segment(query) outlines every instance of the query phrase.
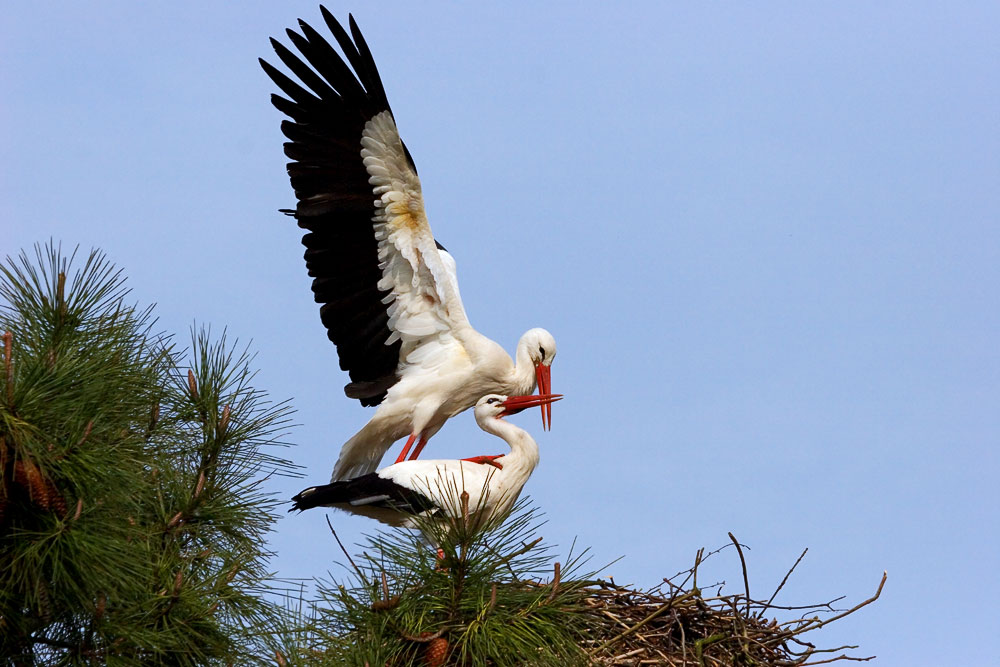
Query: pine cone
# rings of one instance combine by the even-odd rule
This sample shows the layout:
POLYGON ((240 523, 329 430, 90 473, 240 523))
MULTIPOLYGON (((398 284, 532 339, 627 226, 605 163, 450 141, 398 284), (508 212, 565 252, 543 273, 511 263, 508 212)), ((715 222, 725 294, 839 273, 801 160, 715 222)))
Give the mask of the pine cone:
POLYGON ((14 481, 21 486, 28 492, 30 500, 44 509, 49 509, 49 497, 47 487, 39 469, 29 460, 24 460, 15 462, 14 467, 14 481))
POLYGON ((25 460, 24 465, 29 484, 29 494, 33 502, 42 508, 48 510, 51 505, 50 489, 47 481, 42 475, 40 470, 34 463, 29 460, 25 460))
POLYGON ((50 504, 54 512, 61 517, 65 518, 67 514, 68 510, 65 500, 55 483, 50 480, 45 480, 50 504))
POLYGON ((14 483, 24 488, 26 490, 30 489, 27 475, 24 465, 22 461, 15 461, 13 468, 13 479, 14 483))
POLYGON ((439 637, 428 642, 425 651, 425 664, 429 667, 440 667, 444 664, 448 654, 449 647, 449 643, 447 639, 443 637, 439 637))

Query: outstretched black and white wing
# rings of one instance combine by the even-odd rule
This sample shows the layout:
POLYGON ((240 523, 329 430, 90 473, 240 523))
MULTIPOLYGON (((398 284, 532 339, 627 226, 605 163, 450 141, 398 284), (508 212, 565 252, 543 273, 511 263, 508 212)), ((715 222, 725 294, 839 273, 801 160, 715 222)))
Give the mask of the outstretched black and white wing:
POLYGON ((417 348, 428 344, 446 348, 458 344, 452 333, 468 324, 458 291, 453 260, 434 239, 425 214, 419 179, 411 156, 401 140, 370 50, 352 16, 349 34, 323 6, 321 13, 344 57, 317 31, 300 19, 300 32, 286 31, 299 56, 274 39, 270 40, 278 57, 300 83, 261 59, 261 66, 285 95, 272 95, 272 104, 290 118, 282 122, 290 180, 298 202, 292 214, 304 230, 305 260, 322 321, 338 351, 341 368, 350 374, 345 393, 365 405, 378 405, 399 378, 400 367, 417 348))

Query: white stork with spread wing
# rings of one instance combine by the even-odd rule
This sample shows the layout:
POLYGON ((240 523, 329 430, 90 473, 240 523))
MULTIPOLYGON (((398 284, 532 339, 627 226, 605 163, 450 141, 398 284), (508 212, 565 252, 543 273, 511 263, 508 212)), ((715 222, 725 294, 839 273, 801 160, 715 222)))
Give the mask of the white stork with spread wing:
POLYGON ((475 419, 483 430, 504 439, 510 447, 509 454, 461 460, 413 460, 400 462, 357 478, 305 489, 293 498, 293 509, 304 510, 319 506, 328 506, 371 518, 393 526, 415 526, 414 515, 440 519, 462 517, 461 492, 468 492, 467 511, 488 520, 499 516, 513 505, 539 461, 538 445, 526 431, 503 420, 504 416, 538 405, 547 406, 562 397, 554 394, 511 397, 490 394, 481 398, 475 406, 475 419))
MULTIPOLYGON (((294 211, 288 211, 308 233, 303 238, 306 264, 323 323, 338 351, 341 368, 351 376, 344 393, 367 406, 379 406, 369 423, 344 444, 333 472, 333 481, 353 478, 375 471, 384 453, 400 438, 410 436, 398 460, 404 460, 414 441, 418 441, 412 459, 448 419, 470 407, 484 394, 520 395, 550 391, 550 367, 557 350, 552 334, 537 327, 526 332, 518 342, 514 361, 499 344, 477 332, 469 323, 459 293, 454 260, 433 237, 425 213, 418 176, 412 158, 400 138, 372 55, 352 16, 349 34, 322 5, 321 13, 351 67, 315 29, 299 20, 300 32, 285 31, 304 60, 275 40, 270 40, 277 55, 303 86, 261 59, 263 69, 287 96, 272 95, 272 104, 292 119, 282 122, 290 178, 298 202, 294 211)), ((551 425, 551 406, 542 406, 543 426, 551 425)))

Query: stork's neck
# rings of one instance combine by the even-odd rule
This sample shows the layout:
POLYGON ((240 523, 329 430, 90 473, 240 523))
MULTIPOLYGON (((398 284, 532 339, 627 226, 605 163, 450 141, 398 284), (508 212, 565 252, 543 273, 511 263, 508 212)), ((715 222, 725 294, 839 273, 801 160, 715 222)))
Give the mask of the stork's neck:
POLYGON ((515 363, 512 374, 511 381, 512 385, 508 395, 528 395, 533 393, 535 389, 537 380, 535 366, 531 360, 527 342, 522 337, 517 346, 515 354, 515 363))
POLYGON ((526 431, 510 423, 496 417, 489 417, 477 422, 484 431, 502 438, 510 446, 511 452, 503 457, 503 472, 507 475, 530 475, 539 462, 539 452, 536 442, 526 431))

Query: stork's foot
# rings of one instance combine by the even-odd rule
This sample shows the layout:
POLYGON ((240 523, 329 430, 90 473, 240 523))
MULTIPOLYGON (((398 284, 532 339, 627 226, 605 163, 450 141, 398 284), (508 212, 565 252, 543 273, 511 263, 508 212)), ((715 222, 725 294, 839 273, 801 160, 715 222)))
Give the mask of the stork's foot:
POLYGON ((479 464, 490 465, 502 470, 503 469, 503 465, 495 460, 501 458, 505 455, 485 455, 483 456, 479 456, 462 459, 463 461, 467 461, 479 464))

